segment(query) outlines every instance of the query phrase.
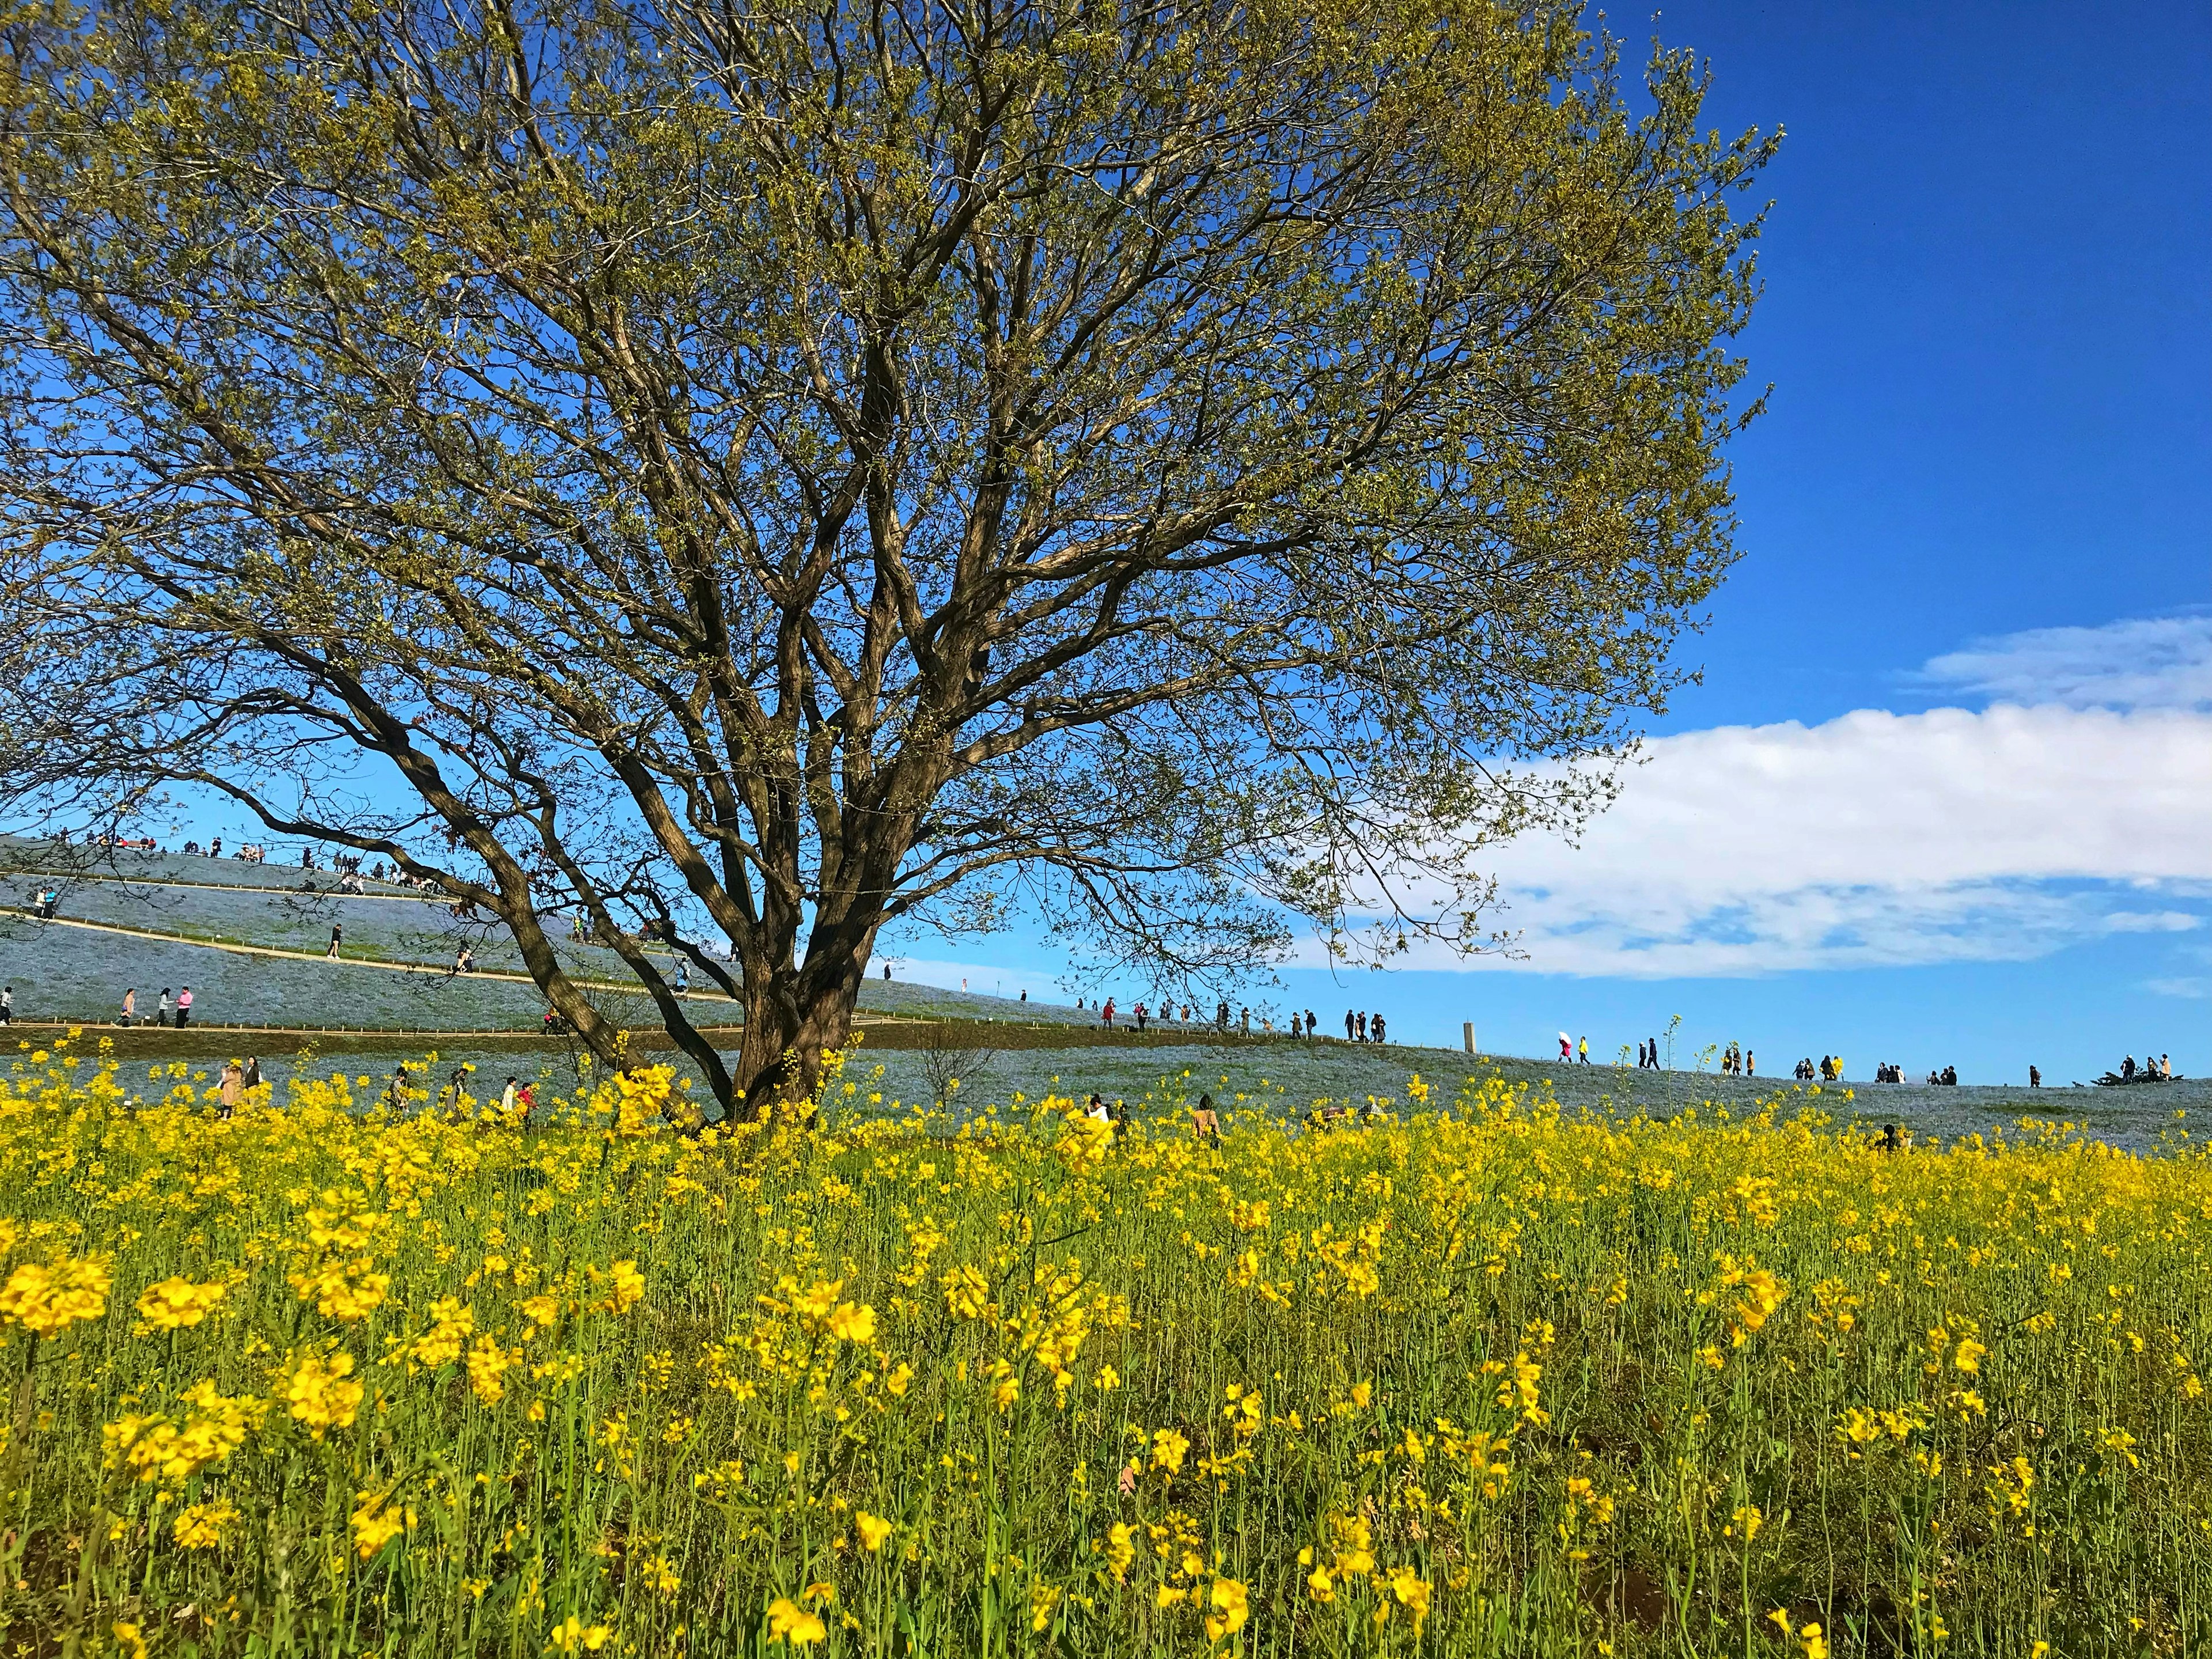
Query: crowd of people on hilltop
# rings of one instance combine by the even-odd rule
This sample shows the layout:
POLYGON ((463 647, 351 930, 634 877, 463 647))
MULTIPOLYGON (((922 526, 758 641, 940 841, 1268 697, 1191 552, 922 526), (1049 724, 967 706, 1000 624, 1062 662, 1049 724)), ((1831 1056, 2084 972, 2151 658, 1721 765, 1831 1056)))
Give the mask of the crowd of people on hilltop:
POLYGON ((2140 1066, 2131 1054, 2125 1056, 2118 1075, 2124 1081, 2134 1081, 2139 1079, 2152 1080, 2171 1080, 2174 1075, 2169 1055, 2162 1054, 2154 1058, 2147 1056, 2140 1066))
MULTIPOLYGON (((1085 994, 1076 999, 1077 1010, 1095 1013, 1101 1026, 1112 1030, 1119 1021, 1124 1028, 1145 1032, 1157 1026, 1203 1029, 1206 1022, 1201 1006, 1163 996, 1156 1000, 1137 1000, 1124 1012, 1115 997, 1109 996, 1094 1003, 1085 994)), ((1254 1036, 1271 1036, 1279 1035, 1310 1041, 1316 1036, 1321 1021, 1314 1010, 1291 1011, 1285 1024, 1279 1029, 1273 1013, 1243 1006, 1233 1012, 1229 1000, 1221 1000, 1213 1010, 1211 1024, 1218 1031, 1254 1036)), ((1347 1010, 1344 1020, 1346 1042, 1378 1044, 1387 1042, 1388 1021, 1382 1012, 1347 1010)))

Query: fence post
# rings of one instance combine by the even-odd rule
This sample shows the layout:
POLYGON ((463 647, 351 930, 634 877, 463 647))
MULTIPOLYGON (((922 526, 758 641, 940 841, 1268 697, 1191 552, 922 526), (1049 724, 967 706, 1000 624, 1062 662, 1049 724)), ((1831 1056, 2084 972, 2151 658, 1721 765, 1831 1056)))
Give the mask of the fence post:
POLYGON ((1471 1055, 1477 1052, 1475 1029, 1473 1021, 1463 1022, 1463 1041, 1466 1053, 1471 1055))

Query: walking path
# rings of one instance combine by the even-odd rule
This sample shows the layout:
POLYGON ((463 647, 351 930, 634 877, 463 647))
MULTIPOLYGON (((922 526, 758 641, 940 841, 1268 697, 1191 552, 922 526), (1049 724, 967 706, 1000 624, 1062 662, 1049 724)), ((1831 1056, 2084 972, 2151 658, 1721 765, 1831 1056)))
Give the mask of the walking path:
MULTIPOLYGON (((378 969, 386 971, 464 978, 453 967, 343 955, 334 959, 318 952, 210 940, 191 936, 57 916, 41 925, 73 927, 118 935, 187 945, 234 954, 307 962, 335 961, 343 965, 378 969)), ((536 986, 529 975, 489 969, 471 969, 466 979, 536 986)), ((636 991, 638 986, 597 980, 573 980, 580 988, 615 992, 636 991)), ((718 988, 694 988, 684 994, 684 1000, 734 1001, 718 988)), ((0 913, 38 921, 31 906, 0 906, 0 913)))
POLYGON ((305 885, 284 886, 273 884, 246 884, 189 881, 162 878, 135 878, 111 875, 26 869, 0 870, 0 877, 33 877, 44 879, 94 884, 181 888, 262 896, 307 896, 352 899, 362 898, 451 906, 454 902, 450 895, 377 891, 347 892, 335 885, 325 888, 305 885))

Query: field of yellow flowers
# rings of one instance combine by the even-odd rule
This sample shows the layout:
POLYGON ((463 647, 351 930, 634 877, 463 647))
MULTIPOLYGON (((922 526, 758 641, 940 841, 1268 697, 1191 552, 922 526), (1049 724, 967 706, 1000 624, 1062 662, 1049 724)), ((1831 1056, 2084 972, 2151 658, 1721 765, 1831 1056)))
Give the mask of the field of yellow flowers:
POLYGON ((2011 1142, 1887 1153, 1796 1103, 1749 1120, 1584 1121, 1494 1082, 1449 1102, 1415 1078, 1387 1111, 1328 1127, 1239 1115, 1201 1144, 1173 1101, 1119 1135, 1047 1100, 951 1121, 887 1111, 860 1085, 835 1085, 817 1125, 699 1131, 665 1072, 620 1078, 528 1123, 392 1109, 342 1075, 220 1116, 204 1075, 118 1067, 63 1049, 23 1054, 0 1087, 0 1652, 47 1654, 1757 1654, 2075 1655, 2203 1651, 2212 1633, 2212 1404, 2203 1390, 2212 1166, 2187 1146, 2133 1158, 2032 1125, 2011 1142))

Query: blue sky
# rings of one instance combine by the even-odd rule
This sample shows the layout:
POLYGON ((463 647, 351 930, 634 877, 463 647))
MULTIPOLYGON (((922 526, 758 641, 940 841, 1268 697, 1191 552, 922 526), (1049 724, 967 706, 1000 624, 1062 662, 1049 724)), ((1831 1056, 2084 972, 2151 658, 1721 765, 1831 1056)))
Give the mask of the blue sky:
MULTIPOLYGON (((1692 651, 1706 678, 1676 700, 1621 803, 1577 850, 1529 842, 1498 858, 1525 959, 1342 977, 1294 966, 1272 1000, 1315 1007, 1332 1027, 1353 1004, 1389 1013, 1394 1036, 1453 1042, 1471 1018, 1486 1048, 1534 1054, 1570 1030, 1605 1057, 1682 1015, 1677 1058, 1712 1041, 1748 1041, 1765 1070, 1838 1051, 1859 1077, 1886 1059, 1918 1073, 1951 1062, 1972 1080, 2021 1080, 2031 1060, 2061 1082, 2156 1048, 2192 1074, 2212 1069, 2212 13, 2203 6, 1669 6, 1656 32, 1711 59, 1715 125, 1786 127, 1762 259, 1767 292, 1744 345, 1771 410, 1735 450, 1745 555, 1692 651)), ((1048 994, 1060 964, 1019 939, 911 942, 913 976, 1048 994)))

